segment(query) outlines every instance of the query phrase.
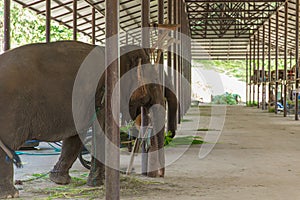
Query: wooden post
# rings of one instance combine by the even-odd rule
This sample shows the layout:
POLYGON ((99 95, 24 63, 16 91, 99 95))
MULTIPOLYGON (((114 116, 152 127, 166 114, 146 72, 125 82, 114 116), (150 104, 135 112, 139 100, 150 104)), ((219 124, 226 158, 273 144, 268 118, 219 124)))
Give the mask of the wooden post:
POLYGON ((252 85, 251 80, 252 64, 252 41, 250 37, 250 43, 249 47, 250 45, 249 51, 250 49, 249 60, 249 106, 253 105, 252 104, 252 95, 251 97, 252 93, 252 85))
MULTIPOLYGON (((255 51, 256 47, 256 35, 254 35, 253 46, 253 76, 255 75, 256 65, 256 59, 255 61, 256 57, 255 59, 256 53, 256 49, 255 51)), ((253 106, 255 102, 255 90, 256 80, 254 76, 253 79, 253 106)))
POLYGON ((75 40, 76 42, 77 38, 77 0, 73 0, 73 40, 75 40))
POLYGON ((249 77, 248 70, 248 60, 249 62, 248 57, 248 50, 247 48, 246 59, 246 107, 248 103, 248 98, 249 94, 247 93, 249 93, 248 86, 248 82, 249 78, 248 75, 249 77))
MULTIPOLYGON (((171 79, 172 75, 171 73, 172 61, 172 55, 171 51, 172 49, 171 45, 168 49, 167 57, 168 61, 167 59, 168 67, 168 75, 171 79)), ((173 0, 168 0, 168 21, 170 25, 172 22, 172 4, 173 0)), ((171 31, 169 36, 171 37, 171 31)))
POLYGON ((114 98, 119 100, 116 102, 112 102, 112 95, 119 77, 119 10, 119 0, 110 0, 106 1, 105 8, 106 11, 110 11, 110 14, 105 15, 106 25, 106 37, 105 60, 106 66, 108 66, 105 76, 106 83, 105 108, 106 114, 105 121, 106 119, 105 128, 107 139, 105 155, 106 164, 106 200, 120 200, 120 174, 119 170, 120 160, 120 152, 119 147, 120 143, 120 139, 119 120, 114 120, 114 116, 119 119, 120 105, 119 96, 114 98), (115 113, 113 113, 112 107, 116 108, 115 109, 115 113), (114 145, 108 145, 110 141, 114 145))
POLYGON ((95 7, 92 7, 92 44, 95 44, 96 42, 95 27, 96 29, 96 12, 95 7))
POLYGON ((285 24, 284 41, 284 79, 283 85, 284 89, 283 99, 284 113, 284 117, 287 117, 287 61, 288 57, 287 52, 287 45, 288 27, 288 1, 286 1, 285 4, 285 24))
POLYGON ((47 43, 51 41, 51 0, 46 0, 46 41, 47 43))
POLYGON ((271 101, 270 96, 271 98, 271 19, 269 19, 268 30, 269 34, 268 32, 268 75, 269 79, 268 92, 268 108, 270 108, 271 101))
MULTIPOLYGON (((180 69, 181 65, 180 56, 180 44, 175 44, 176 48, 175 53, 176 51, 176 57, 175 55, 176 63, 176 68, 177 76, 175 77, 176 79, 176 84, 174 84, 174 86, 176 89, 176 93, 178 100, 177 118, 177 123, 179 124, 181 123, 180 116, 180 106, 181 101, 180 92, 180 79, 179 81, 181 71, 180 69)), ((174 15, 175 23, 175 24, 179 24, 180 22, 180 10, 181 0, 176 0, 174 11, 175 17, 174 15)), ((179 27, 177 30, 175 39, 180 40, 180 35, 179 33, 181 28, 179 27)))
MULTIPOLYGON (((142 47, 145 48, 149 48, 150 46, 150 33, 147 27, 149 27, 150 9, 150 0, 142 0, 141 9, 142 15, 141 13, 142 19, 142 47)), ((142 144, 142 175, 143 175, 147 176, 148 172, 148 150, 146 149, 146 145, 144 141, 142 144)))
POLYGON ((262 43, 263 41, 262 46, 262 110, 265 110, 266 108, 266 90, 265 85, 266 87, 265 74, 265 65, 264 67, 265 63, 265 25, 263 25, 263 36, 262 43))
MULTIPOLYGON (((177 52, 176 54, 178 47, 177 49, 177 44, 174 44, 173 49, 173 67, 174 73, 177 71, 177 63, 178 65, 177 52)), ((178 23, 177 18, 177 12, 178 2, 177 0, 173 0, 173 24, 177 24, 178 23)), ((177 94, 177 78, 176 74, 174 74, 173 75, 173 83, 176 94, 177 94)), ((174 36, 172 36, 176 39, 178 39, 177 37, 177 33, 175 32, 174 31, 174 36)))
POLYGON ((295 25, 296 33, 295 31, 296 35, 295 37, 296 43, 296 47, 295 45, 296 53, 295 57, 296 59, 296 85, 295 102, 295 120, 299 120, 298 109, 299 111, 298 107, 299 85, 299 79, 298 81, 299 75, 299 8, 300 0, 296 0, 296 27, 295 25))
POLYGON ((5 0, 4 3, 4 51, 6 51, 10 49, 10 5, 11 1, 9 0, 5 0))
MULTIPOLYGON (((164 0, 157 0, 158 2, 158 24, 164 24, 164 0)), ((159 68, 159 72, 160 80, 159 80, 161 84, 164 83, 164 54, 162 50, 160 57, 159 64, 160 64, 159 68)), ((162 33, 162 31, 159 31, 159 35, 163 34, 162 33)), ((164 87, 162 86, 163 94, 164 92, 164 87)))
POLYGON ((260 33, 258 30, 257 35, 257 108, 260 108, 260 83, 261 85, 260 76, 260 33))
POLYGON ((279 52, 278 45, 279 44, 278 41, 279 38, 278 37, 279 21, 279 13, 277 10, 276 15, 276 43, 275 52, 276 50, 275 55, 275 103, 274 101, 275 107, 275 114, 279 113, 278 112, 277 110, 278 108, 277 104, 278 100, 278 56, 279 52))

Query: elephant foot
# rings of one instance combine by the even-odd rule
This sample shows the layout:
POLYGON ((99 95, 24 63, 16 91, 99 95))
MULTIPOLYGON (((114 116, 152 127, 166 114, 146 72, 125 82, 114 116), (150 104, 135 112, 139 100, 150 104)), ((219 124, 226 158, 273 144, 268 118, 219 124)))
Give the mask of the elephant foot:
POLYGON ((164 177, 165 173, 165 168, 160 168, 162 169, 159 169, 158 173, 159 177, 164 177))
POLYGON ((51 171, 49 176, 50 180, 56 183, 56 184, 65 185, 70 183, 71 182, 71 178, 67 172, 55 172, 51 171))
POLYGON ((19 196, 19 192, 14 186, 8 187, 4 185, 0 185, 1 190, 0 191, 0 199, 16 198, 20 197, 19 196))
POLYGON ((155 178, 160 176, 159 173, 159 171, 157 170, 149 172, 147 174, 148 177, 155 178))
POLYGON ((91 175, 90 174, 87 181, 87 185, 93 187, 101 186, 104 185, 104 178, 100 177, 94 177, 91 175))

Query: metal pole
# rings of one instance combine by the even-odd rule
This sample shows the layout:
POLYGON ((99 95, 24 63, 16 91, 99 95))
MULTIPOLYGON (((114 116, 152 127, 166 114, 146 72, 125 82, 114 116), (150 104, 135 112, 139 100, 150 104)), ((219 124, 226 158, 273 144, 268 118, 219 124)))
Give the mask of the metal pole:
POLYGON ((277 107, 278 97, 278 55, 279 51, 278 46, 278 38, 279 40, 278 36, 279 22, 279 13, 277 10, 276 15, 276 43, 275 52, 276 50, 275 57, 275 114, 279 113, 277 112, 278 106, 277 107))
POLYGON ((261 82, 260 77, 260 33, 258 30, 257 35, 257 39, 258 37, 257 42, 257 108, 260 108, 260 86, 261 82))
POLYGON ((127 32, 126 33, 126 42, 125 40, 127 46, 129 43, 129 36, 127 32))
POLYGON ((248 75, 249 77, 248 70, 248 60, 249 62, 248 57, 248 50, 247 48, 246 59, 246 107, 248 103, 248 98, 249 96, 248 91, 249 93, 248 88, 248 82, 249 78, 248 75))
POLYGON ((47 43, 51 41, 51 0, 46 0, 46 41, 47 43))
POLYGON ((6 51, 10 49, 10 2, 11 4, 10 0, 5 0, 4 3, 4 51, 6 51))
MULTIPOLYGON (((178 118, 178 122, 180 125, 181 121, 181 111, 180 113, 181 108, 180 108, 182 104, 181 87, 181 82, 180 80, 182 71, 181 48, 181 38, 180 34, 182 29, 182 27, 179 27, 177 37, 180 42, 177 46, 177 60, 178 58, 177 64, 178 62, 177 71, 178 69, 177 78, 177 97, 179 98, 178 111, 177 109, 178 118)), ((182 0, 178 0, 177 11, 177 23, 181 25, 181 12, 182 0)))
MULTIPOLYGON (((174 44, 173 49, 174 53, 173 51, 173 63, 174 73, 177 71, 177 52, 176 54, 177 50, 177 44, 174 44)), ((173 0, 173 23, 176 24, 178 23, 177 18, 177 12, 178 2, 177 0, 173 0)), ((174 74, 173 75, 174 80, 173 81, 176 94, 177 94, 177 78, 176 74, 174 74)), ((174 32, 174 38, 177 39, 178 39, 177 36, 177 34, 178 33, 174 32)))
POLYGON ((148 0, 142 0, 141 8, 142 26, 142 47, 145 48, 149 48, 150 46, 150 33, 149 28, 148 28, 150 24, 149 25, 150 19, 150 1, 148 0))
POLYGON ((251 76, 252 68, 252 41, 250 38, 250 48, 249 63, 249 104, 251 107, 252 103, 252 95, 251 97, 252 93, 252 86, 251 88, 252 84, 252 80, 251 76))
POLYGON ((73 0, 73 40, 75 40, 76 42, 77 38, 77 0, 73 0))
MULTIPOLYGON (((142 0, 141 8, 142 24, 142 47, 145 48, 149 48, 150 46, 150 32, 148 28, 146 27, 149 27, 150 9, 150 1, 148 0, 142 0)), ((148 156, 145 142, 143 142, 142 145, 142 175, 143 175, 147 176, 148 168, 148 156)))
POLYGON ((268 90, 268 108, 270 108, 271 101, 270 96, 271 98, 271 80, 272 82, 271 77, 271 19, 269 19, 269 23, 268 30, 269 34, 268 35, 268 80, 269 78, 268 83, 269 81, 268 90))
MULTIPOLYGON (((158 24, 164 24, 164 0, 158 0, 158 24)), ((159 67, 159 74, 161 83, 165 82, 164 81, 164 54, 162 51, 161 54, 159 62, 160 66, 159 67)), ((162 31, 159 31, 159 34, 162 34, 162 31)), ((162 87, 163 93, 164 91, 164 87, 162 87)))
POLYGON ((107 140, 106 147, 106 176, 106 200, 120 200, 120 174, 119 170, 120 160, 120 151, 119 147, 120 143, 120 139, 119 120, 114 121, 114 116, 119 119, 120 108, 119 95, 115 99, 119 100, 116 102, 112 102, 112 95, 119 78, 119 11, 119 0, 111 0, 107 1, 106 0, 105 9, 107 13, 105 16, 106 24, 105 32, 106 34, 105 62, 108 67, 106 71, 105 77, 106 81, 106 91, 105 108, 106 106, 105 128, 107 140), (115 110, 115 113, 113 113, 113 106, 115 110), (110 141, 113 145, 109 145, 110 141))
POLYGON ((296 34, 295 38, 296 42, 296 56, 295 54, 296 62, 296 73, 295 71, 296 85, 295 102, 295 120, 299 120, 298 109, 298 102, 299 90, 298 92, 299 86, 299 79, 298 81, 299 75, 299 6, 300 0, 296 0, 296 28, 296 34))
MULTIPOLYGON (((254 35, 253 48, 253 105, 255 105, 255 85, 258 83, 256 82, 257 78, 255 77, 256 63, 255 57, 256 55, 256 50, 255 52, 256 46, 256 35, 254 35)), ((256 75, 257 77, 257 74, 256 75)))
POLYGON ((287 61, 288 57, 287 52, 287 45, 288 27, 288 1, 286 1, 285 4, 285 25, 284 42, 284 79, 283 77, 284 81, 283 83, 284 91, 283 101, 284 107, 284 117, 287 117, 287 61))
MULTIPOLYGON (((172 55, 171 50, 172 52, 172 48, 171 45, 168 49, 167 57, 168 61, 167 59, 168 67, 168 75, 170 79, 172 77, 171 72, 172 59, 172 55)), ((170 25, 172 22, 172 1, 174 0, 168 0, 168 21, 170 25)), ((171 37, 171 31, 169 36, 171 37)))
MULTIPOLYGON (((186 78, 186 64, 185 55, 186 51, 184 51, 186 48, 186 44, 185 37, 182 35, 185 35, 187 21, 186 23, 185 19, 186 21, 185 12, 185 2, 182 0, 181 3, 181 10, 180 8, 181 14, 180 22, 181 26, 181 65, 181 74, 182 74, 180 78, 180 86, 181 102, 181 111, 182 109, 181 115, 181 119, 187 110, 186 105, 185 101, 186 102, 187 93, 183 88, 182 81, 183 83, 183 78, 186 78)), ((186 89, 187 91, 187 88, 186 89)))
POLYGON ((265 63, 265 25, 263 25, 263 36, 262 43, 263 41, 262 46, 262 110, 265 110, 266 108, 266 90, 265 85, 266 87, 265 74, 265 65, 264 67, 265 63))
POLYGON ((96 26, 96 12, 95 7, 92 7, 92 44, 95 44, 96 40, 95 30, 96 26))

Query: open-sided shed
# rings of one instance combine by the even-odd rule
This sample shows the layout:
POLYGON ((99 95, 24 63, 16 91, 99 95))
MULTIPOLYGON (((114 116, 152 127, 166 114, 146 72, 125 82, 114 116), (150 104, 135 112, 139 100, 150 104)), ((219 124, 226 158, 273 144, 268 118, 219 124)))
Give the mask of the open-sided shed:
MULTIPOLYGON (((298 120, 299 69, 295 66, 293 79, 288 78, 288 59, 294 59, 297 67, 299 62, 299 0, 229 0, 225 1, 213 0, 123 0, 117 1, 87 0, 12 0, 46 18, 46 42, 50 42, 50 25, 53 20, 73 30, 73 39, 76 40, 78 32, 90 37, 93 44, 105 44, 105 39, 110 35, 117 33, 117 24, 120 29, 119 44, 145 44, 145 38, 150 37, 149 33, 140 33, 140 27, 154 27, 162 25, 179 24, 178 31, 188 36, 190 44, 182 41, 170 47, 177 53, 173 54, 169 53, 165 54, 168 65, 180 73, 191 82, 191 68, 190 59, 199 60, 246 60, 245 72, 247 76, 247 100, 251 105, 257 100, 259 108, 262 101, 262 108, 266 110, 266 103, 271 104, 271 92, 273 84, 275 88, 275 112, 277 111, 278 91, 281 84, 283 88, 283 95, 284 115, 287 116, 287 91, 289 86, 293 86, 295 93, 295 119, 298 120), (284 60, 284 69, 280 75, 278 67, 280 58, 284 60), (183 54, 190 58, 188 62, 178 55, 183 54), (271 78, 272 67, 274 67, 274 79, 271 78), (271 66, 271 61, 275 59, 275 66, 271 66)), ((10 27, 9 20, 10 0, 5 0, 4 30, 5 34, 5 51, 10 48, 10 27)), ((174 83, 177 89, 177 93, 180 98, 180 103, 190 101, 190 96, 184 96, 180 77, 174 77, 174 83)), ((111 78, 108 85, 113 85, 118 77, 111 78)), ((117 51, 118 45, 113 42, 112 47, 117 51)), ((173 34, 176 39, 181 39, 179 34, 173 34)), ((113 69, 117 69, 117 63, 113 69)))

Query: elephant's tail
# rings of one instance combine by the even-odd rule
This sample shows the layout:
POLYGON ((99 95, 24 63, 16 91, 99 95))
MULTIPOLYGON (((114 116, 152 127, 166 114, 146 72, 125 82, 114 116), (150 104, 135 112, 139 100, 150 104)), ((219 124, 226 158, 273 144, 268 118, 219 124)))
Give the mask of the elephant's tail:
POLYGON ((7 156, 7 160, 9 161, 13 161, 13 163, 17 166, 15 167, 19 168, 23 167, 20 157, 16 154, 16 152, 10 149, 3 143, 1 139, 0 140, 0 146, 4 152, 5 152, 7 156))

